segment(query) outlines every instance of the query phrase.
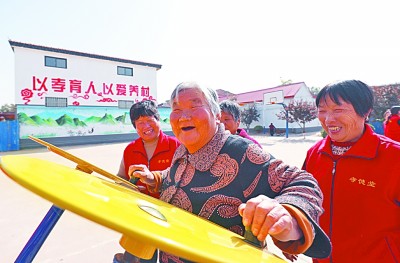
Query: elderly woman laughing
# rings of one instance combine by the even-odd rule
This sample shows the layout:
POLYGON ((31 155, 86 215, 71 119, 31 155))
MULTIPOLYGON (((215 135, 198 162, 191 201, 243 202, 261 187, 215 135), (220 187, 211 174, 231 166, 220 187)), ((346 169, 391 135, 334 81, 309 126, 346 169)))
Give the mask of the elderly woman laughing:
MULTIPOLYGON (((270 234, 275 244, 287 254, 294 255, 303 253, 311 257, 323 258, 329 256, 331 249, 330 241, 318 225, 319 217, 322 213, 322 194, 318 185, 312 175, 295 167, 287 165, 272 156, 250 141, 225 131, 220 121, 220 109, 216 92, 194 82, 180 83, 171 94, 172 111, 170 117, 172 129, 178 140, 182 143, 176 152, 170 167, 163 171, 149 171, 145 166, 135 165, 130 167, 130 175, 146 183, 149 190, 155 192, 160 191, 162 200, 200 216, 241 235, 248 229, 261 243, 265 240, 270 234)), ((190 262, 161 251, 159 262, 190 262)))

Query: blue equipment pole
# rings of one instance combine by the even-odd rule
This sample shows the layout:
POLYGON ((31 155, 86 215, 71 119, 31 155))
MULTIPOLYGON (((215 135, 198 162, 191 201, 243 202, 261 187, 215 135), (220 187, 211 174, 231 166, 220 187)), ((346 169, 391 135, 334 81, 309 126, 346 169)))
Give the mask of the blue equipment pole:
POLYGON ((289 123, 288 120, 288 110, 286 104, 282 103, 276 103, 282 105, 282 107, 283 107, 285 111, 286 123, 286 129, 285 133, 287 139, 288 137, 289 130, 288 123, 289 123))
POLYGON ((53 205, 49 210, 46 215, 41 222, 15 261, 15 263, 21 263, 32 262, 34 258, 38 252, 52 230, 62 215, 64 210, 53 205))
POLYGON ((286 120, 286 138, 288 138, 288 130, 289 132, 288 123, 288 113, 287 106, 284 104, 282 104, 285 110, 286 120))

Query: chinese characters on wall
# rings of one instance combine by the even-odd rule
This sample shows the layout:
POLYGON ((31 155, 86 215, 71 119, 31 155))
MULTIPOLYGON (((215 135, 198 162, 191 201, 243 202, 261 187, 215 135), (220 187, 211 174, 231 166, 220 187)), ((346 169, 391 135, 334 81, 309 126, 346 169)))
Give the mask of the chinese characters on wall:
POLYGON ((20 94, 20 99, 25 105, 34 104, 44 104, 42 100, 46 97, 59 97, 68 98, 69 105, 79 106, 80 105, 94 105, 98 106, 105 103, 108 106, 117 105, 118 100, 128 100, 136 102, 143 100, 155 100, 149 86, 145 86, 123 83, 106 83, 104 82, 100 84, 93 81, 84 82, 78 79, 70 79, 43 77, 32 76, 32 87, 22 87, 20 94))

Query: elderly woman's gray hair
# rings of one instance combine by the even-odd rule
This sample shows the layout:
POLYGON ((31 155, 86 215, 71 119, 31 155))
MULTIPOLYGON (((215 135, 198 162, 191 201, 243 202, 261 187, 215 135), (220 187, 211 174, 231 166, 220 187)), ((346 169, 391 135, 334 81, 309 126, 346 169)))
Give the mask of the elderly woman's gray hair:
POLYGON ((196 89, 200 91, 204 96, 209 107, 211 111, 214 116, 220 116, 220 112, 221 113, 218 101, 218 96, 216 92, 213 89, 200 85, 196 82, 183 82, 179 84, 178 84, 176 88, 173 91, 171 95, 170 100, 171 102, 176 98, 178 93, 184 90, 189 89, 196 89))

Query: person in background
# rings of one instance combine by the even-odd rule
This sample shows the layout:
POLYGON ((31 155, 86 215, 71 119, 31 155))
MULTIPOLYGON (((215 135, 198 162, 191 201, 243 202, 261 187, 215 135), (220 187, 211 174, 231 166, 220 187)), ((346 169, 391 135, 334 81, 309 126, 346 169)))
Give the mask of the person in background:
POLYGON ((270 123, 269 127, 270 135, 273 136, 274 136, 274 135, 276 131, 276 127, 272 124, 274 123, 270 123))
MULTIPOLYGON (((293 254, 305 254, 312 257, 327 257, 332 249, 329 240, 317 223, 322 211, 322 195, 316 181, 312 175, 293 166, 286 165, 280 160, 276 159, 251 141, 228 133, 220 122, 221 113, 216 92, 194 82, 185 82, 178 85, 171 94, 172 111, 170 115, 170 121, 173 132, 181 143, 169 168, 162 171, 151 171, 144 165, 130 166, 129 176, 140 178, 152 192, 161 192, 160 199, 211 221, 240 235, 244 236, 246 227, 260 242, 264 242, 267 235, 271 235, 276 245, 286 253, 293 254)), ((172 254, 160 251, 159 263, 174 262, 189 262, 172 254)))
POLYGON ((386 122, 387 122, 389 117, 391 114, 391 113, 390 109, 388 109, 384 112, 383 117, 383 124, 382 122, 383 129, 384 134, 385 132, 386 126, 386 122))
POLYGON ((400 110, 400 106, 392 106, 390 110, 390 115, 389 115, 384 123, 384 135, 396 141, 400 142, 400 116, 399 112, 400 110))
POLYGON ((220 105, 221 113, 221 121, 224 125, 226 130, 230 131, 230 133, 234 135, 238 135, 244 138, 251 140, 261 148, 262 148, 261 144, 256 140, 250 136, 249 136, 245 130, 245 129, 240 128, 239 129, 241 112, 240 107, 236 102, 229 100, 224 100, 218 105, 220 105))
POLYGON ((325 86, 317 95, 316 100, 319 121, 326 132, 327 137, 318 142, 308 150, 303 168, 315 176, 324 195, 323 207, 325 212, 320 219, 320 225, 329 236, 332 243, 332 252, 330 258, 314 260, 316 262, 354 263, 383 262, 400 262, 400 144, 384 136, 375 133, 366 121, 373 108, 374 97, 371 88, 363 82, 356 80, 347 80, 325 86))
MULTIPOLYGON (((170 166, 175 151, 180 144, 178 140, 173 136, 169 136, 163 133, 160 126, 160 116, 155 101, 146 100, 133 104, 130 110, 130 118, 132 123, 138 134, 139 138, 128 144, 124 151, 119 170, 117 175, 127 180, 129 180, 128 172, 131 165, 138 164, 142 164, 150 169, 157 170, 163 170, 170 166)), ((124 253, 119 253, 114 256, 114 263, 149 262, 157 262, 157 251, 154 255, 152 259, 148 260, 140 259, 126 252, 124 253)), ((154 197, 159 199, 159 192, 149 193, 142 182, 139 181, 135 184, 140 187, 141 191, 154 197)))

